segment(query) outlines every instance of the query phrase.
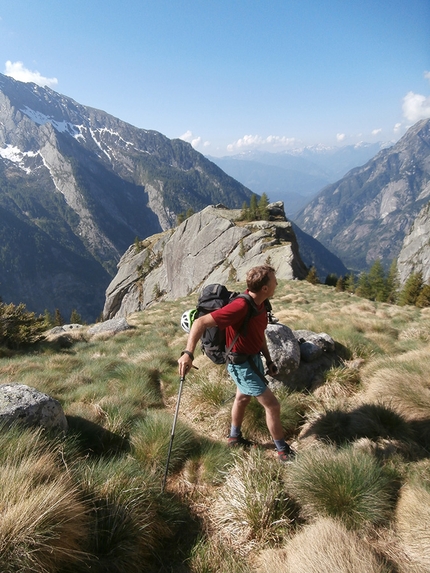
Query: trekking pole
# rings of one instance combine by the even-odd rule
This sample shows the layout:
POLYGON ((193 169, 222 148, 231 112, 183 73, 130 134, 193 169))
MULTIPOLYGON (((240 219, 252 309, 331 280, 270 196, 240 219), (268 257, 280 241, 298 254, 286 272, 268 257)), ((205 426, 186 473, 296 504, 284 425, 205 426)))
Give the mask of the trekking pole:
POLYGON ((163 494, 165 486, 167 477, 170 458, 171 454, 175 431, 178 414, 183 385, 186 376, 181 376, 180 381, 180 386, 179 390, 174 418, 172 428, 170 441, 169 445, 168 454, 165 471, 161 491, 163 494))

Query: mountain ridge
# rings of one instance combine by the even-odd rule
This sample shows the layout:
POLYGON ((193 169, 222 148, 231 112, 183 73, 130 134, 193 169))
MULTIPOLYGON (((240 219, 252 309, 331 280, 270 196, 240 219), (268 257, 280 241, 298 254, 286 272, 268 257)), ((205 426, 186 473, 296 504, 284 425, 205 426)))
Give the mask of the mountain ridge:
POLYGON ((314 237, 344 262, 348 268, 358 271, 366 269, 377 259, 381 260, 386 268, 398 256, 404 239, 417 215, 430 196, 430 119, 418 121, 393 147, 381 151, 363 166, 352 169, 346 176, 339 181, 324 188, 298 215, 294 221, 300 228, 314 237))

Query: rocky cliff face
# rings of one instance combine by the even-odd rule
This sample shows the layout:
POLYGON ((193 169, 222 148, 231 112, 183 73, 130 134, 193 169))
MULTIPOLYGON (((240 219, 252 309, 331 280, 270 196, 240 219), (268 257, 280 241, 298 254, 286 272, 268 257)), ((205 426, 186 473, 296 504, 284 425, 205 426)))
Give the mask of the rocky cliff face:
POLYGON ((430 196, 430 119, 420 121, 414 125, 396 145, 380 152, 364 166, 352 170, 342 179, 336 183, 327 187, 299 213, 295 221, 299 227, 317 239, 327 248, 341 259, 347 267, 356 270, 364 270, 378 258, 387 265, 398 256, 404 239, 417 215, 430 196))
POLYGON ((422 209, 415 220, 409 232, 406 236, 397 262, 399 277, 401 284, 404 284, 411 274, 421 272, 425 283, 430 283, 430 201, 422 209))
POLYGON ((278 278, 287 279, 303 279, 307 273, 307 268, 301 260, 295 235, 290 222, 286 220, 282 203, 270 207, 279 215, 275 221, 239 222, 240 210, 229 210, 222 206, 210 206, 187 219, 175 229, 147 238, 139 247, 132 245, 118 263, 118 272, 106 291, 106 300, 103 313, 104 319, 127 315, 143 309, 160 297, 170 300, 186 296, 205 284, 245 280, 247 270, 253 266, 269 263, 276 269, 278 278))

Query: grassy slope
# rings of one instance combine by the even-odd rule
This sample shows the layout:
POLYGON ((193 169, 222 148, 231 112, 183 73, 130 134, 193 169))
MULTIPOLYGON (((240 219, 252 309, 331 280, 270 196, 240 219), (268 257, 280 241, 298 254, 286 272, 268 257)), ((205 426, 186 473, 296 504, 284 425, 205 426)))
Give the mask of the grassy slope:
MULTIPOLYGON (((293 464, 282 468, 277 462, 259 405, 251 403, 246 421, 247 436, 258 440, 263 447, 249 453, 230 453, 225 445, 234 388, 223 369, 200 355, 196 360, 197 369, 186 378, 172 452, 166 491, 160 494, 179 383, 175 362, 187 339, 178 323, 182 312, 195 304, 195 297, 175 302, 162 302, 127 319, 134 328, 114 337, 88 338, 83 329, 69 349, 46 348, 42 352, 0 359, 0 382, 22 382, 52 395, 61 402, 70 422, 70 434, 64 442, 54 442, 47 436, 18 437, 3 431, 2 481, 26 480, 21 471, 33 453, 24 444, 34 440, 49 458, 52 469, 41 482, 70 492, 70 530, 80 529, 71 546, 61 547, 57 534, 64 525, 52 510, 52 523, 40 535, 40 547, 57 546, 58 558, 47 571, 85 570, 91 563, 93 571, 159 571, 226 572, 259 571, 283 573, 354 571, 357 563, 367 563, 367 571, 428 571, 430 537, 421 523, 430 516, 430 358, 430 310, 374 303, 330 288, 297 281, 281 281, 273 302, 275 316, 293 329, 307 329, 330 334, 337 344, 339 359, 311 391, 276 390, 282 405, 284 425, 299 454, 293 464), (345 551, 334 552, 324 540, 335 534, 344 541, 345 551), (315 539, 315 547, 305 560, 299 549, 308 547, 307 539, 315 539)), ((24 519, 19 532, 0 524, 1 570, 18 572, 25 565, 39 572, 31 546, 39 539, 24 519)), ((3 503, 17 512, 18 493, 3 489, 3 503)), ((38 499, 40 479, 30 475, 27 499, 38 499)), ((32 511, 51 515, 44 506, 35 504, 32 511)))

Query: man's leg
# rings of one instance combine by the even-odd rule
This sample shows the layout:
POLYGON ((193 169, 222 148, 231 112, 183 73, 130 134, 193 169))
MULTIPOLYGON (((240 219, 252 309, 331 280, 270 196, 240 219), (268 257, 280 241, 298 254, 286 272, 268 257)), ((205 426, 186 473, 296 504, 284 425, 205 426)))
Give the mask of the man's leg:
POLYGON ((270 388, 266 388, 266 390, 260 395, 256 397, 260 404, 265 408, 266 418, 266 423, 273 440, 284 440, 284 433, 281 422, 280 415, 280 404, 270 388))
POLYGON ((251 400, 251 396, 246 395, 242 393, 239 389, 237 389, 235 399, 232 407, 231 416, 231 422, 233 426, 240 428, 243 422, 245 411, 247 406, 251 400))

